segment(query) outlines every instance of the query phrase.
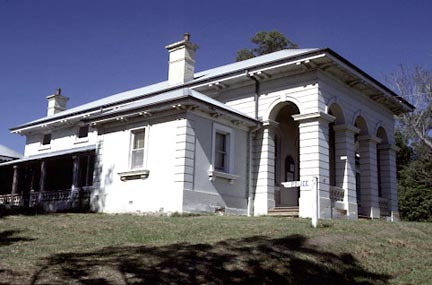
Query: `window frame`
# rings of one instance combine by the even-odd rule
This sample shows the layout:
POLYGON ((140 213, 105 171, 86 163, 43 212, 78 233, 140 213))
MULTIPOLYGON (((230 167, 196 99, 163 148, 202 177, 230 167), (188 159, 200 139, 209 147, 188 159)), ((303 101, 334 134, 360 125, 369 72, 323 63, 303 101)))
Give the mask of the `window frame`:
POLYGON ((130 144, 128 158, 129 156, 128 167, 129 171, 133 171, 147 169, 148 145, 149 129, 146 125, 146 127, 142 127, 133 129, 130 130, 130 137, 129 135, 130 144), (133 159, 133 152, 138 150, 142 150, 142 165, 138 167, 133 167, 134 160, 133 159), (135 143, 135 134, 140 132, 144 132, 143 143, 143 147, 139 149, 135 149, 134 147, 135 143))
POLYGON ((212 166, 211 168, 215 171, 225 173, 232 173, 234 169, 233 156, 234 158, 234 133, 233 129, 216 123, 213 124, 212 141, 212 166), (225 135, 225 148, 224 152, 225 152, 224 164, 223 168, 216 168, 216 159, 217 153, 216 144, 217 134, 225 135))

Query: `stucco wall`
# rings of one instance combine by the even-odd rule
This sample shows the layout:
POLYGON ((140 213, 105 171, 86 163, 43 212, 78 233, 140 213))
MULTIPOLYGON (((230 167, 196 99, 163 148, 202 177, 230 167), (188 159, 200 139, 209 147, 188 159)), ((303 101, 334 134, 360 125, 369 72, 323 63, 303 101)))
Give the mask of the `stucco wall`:
POLYGON ((40 133, 27 135, 26 140, 26 144, 24 154, 26 156, 36 155, 51 152, 65 150, 71 150, 69 149, 90 145, 95 145, 97 141, 97 132, 94 128, 89 128, 88 137, 79 139, 77 136, 79 128, 78 124, 70 127, 62 128, 57 128, 51 131, 47 130, 41 131, 40 133), (44 134, 48 134, 51 133, 51 145, 42 145, 42 142, 44 134))
POLYGON ((125 181, 121 181, 118 173, 129 170, 129 164, 131 137, 131 130, 146 126, 148 122, 142 121, 104 129, 99 138, 100 142, 99 165, 102 171, 99 178, 100 184, 95 203, 99 211, 112 213, 125 212, 170 212, 181 211, 182 192, 176 189, 174 174, 175 174, 176 130, 179 120, 166 119, 166 120, 149 124, 146 130, 148 134, 148 141, 146 141, 147 164, 145 168, 150 171, 149 178, 125 181))
POLYGON ((189 117, 191 126, 194 130, 196 139, 195 145, 194 186, 193 190, 185 190, 184 195, 184 211, 188 212, 205 211, 213 212, 217 208, 225 207, 227 213, 246 214, 247 204, 247 131, 239 129, 234 126, 220 120, 218 121, 203 117, 191 114, 189 117), (233 169, 229 173, 238 177, 230 182, 229 179, 218 177, 210 180, 208 172, 211 168, 212 160, 212 153, 213 129, 215 123, 231 128, 234 139, 234 145, 232 150, 233 158, 233 169))

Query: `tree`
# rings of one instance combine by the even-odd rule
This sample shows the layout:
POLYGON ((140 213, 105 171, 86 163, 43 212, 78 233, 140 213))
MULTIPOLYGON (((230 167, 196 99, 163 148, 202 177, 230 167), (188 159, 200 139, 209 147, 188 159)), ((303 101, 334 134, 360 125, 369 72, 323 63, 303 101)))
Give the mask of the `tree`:
POLYGON ((399 70, 387 79, 397 92, 405 99, 417 108, 411 113, 403 114, 398 116, 397 131, 395 135, 397 145, 401 148, 397 156, 398 168, 398 181, 399 207, 402 219, 413 221, 432 221, 432 72, 423 68, 418 67, 411 69, 405 66, 400 66, 399 70))
POLYGON ((251 49, 245 48, 237 51, 236 62, 241 61, 262 55, 289 48, 293 49, 298 48, 297 44, 293 43, 288 39, 281 33, 275 30, 269 32, 261 31, 256 33, 254 37, 251 38, 251 42, 257 46, 251 49))
POLYGON ((411 142, 422 143, 432 151, 432 72, 421 67, 417 67, 413 69, 401 65, 398 71, 394 73, 387 79, 390 83, 403 98, 415 106, 416 109, 412 112, 399 115, 398 120, 402 132, 410 137, 411 142))

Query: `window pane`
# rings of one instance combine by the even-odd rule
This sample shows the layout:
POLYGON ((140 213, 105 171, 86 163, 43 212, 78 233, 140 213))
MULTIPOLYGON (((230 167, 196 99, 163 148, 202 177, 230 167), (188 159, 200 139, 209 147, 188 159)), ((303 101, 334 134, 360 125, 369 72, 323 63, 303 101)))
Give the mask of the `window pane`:
POLYGON ((229 137, 225 134, 220 133, 216 133, 215 140, 215 162, 214 160, 215 166, 214 164, 215 169, 223 171, 227 171, 226 163, 227 159, 226 160, 227 155, 226 151, 227 143, 227 137, 229 137))
POLYGON ((140 150, 133 150, 131 154, 132 154, 131 161, 131 168, 133 169, 137 168, 141 168, 143 167, 144 155, 144 150, 142 149, 140 150))
POLYGON ((216 133, 216 137, 215 146, 216 151, 221 151, 225 152, 226 148, 226 134, 216 133))
POLYGON ((134 132, 134 138, 133 149, 143 149, 144 147, 144 143, 145 131, 143 130, 139 130, 141 131, 134 132))
POLYGON ((218 151, 215 155, 215 169, 225 171, 225 153, 218 153, 218 151))
POLYGON ((88 136, 88 134, 89 126, 87 125, 88 126, 84 126, 80 127, 78 135, 78 138, 83 138, 88 136))
POLYGON ((51 134, 47 134, 45 135, 44 135, 42 144, 45 145, 47 145, 51 143, 51 134))

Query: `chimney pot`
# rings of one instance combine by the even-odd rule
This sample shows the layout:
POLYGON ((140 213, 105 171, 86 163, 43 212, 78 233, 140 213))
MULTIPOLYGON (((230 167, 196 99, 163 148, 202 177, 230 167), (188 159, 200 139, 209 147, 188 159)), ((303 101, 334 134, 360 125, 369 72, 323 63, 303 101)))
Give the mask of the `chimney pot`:
POLYGON ((186 42, 190 41, 190 34, 186 32, 184 35, 184 41, 188 41, 186 42))

